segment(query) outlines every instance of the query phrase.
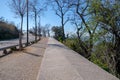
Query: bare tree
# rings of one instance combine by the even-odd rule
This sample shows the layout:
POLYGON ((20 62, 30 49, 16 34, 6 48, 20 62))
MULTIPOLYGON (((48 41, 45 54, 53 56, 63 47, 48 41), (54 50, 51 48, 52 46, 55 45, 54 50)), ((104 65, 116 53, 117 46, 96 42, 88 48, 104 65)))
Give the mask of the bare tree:
POLYGON ((52 2, 53 9, 58 17, 61 19, 61 24, 63 37, 63 41, 65 38, 65 34, 64 30, 65 24, 69 21, 69 17, 66 17, 67 13, 68 13, 69 9, 67 2, 69 2, 69 0, 48 0, 52 2))
POLYGON ((30 2, 30 8, 34 15, 35 25, 35 41, 37 41, 37 20, 38 14, 44 10, 44 7, 41 7, 38 1, 39 0, 32 0, 34 1, 30 2))
POLYGON ((81 37, 84 32, 85 31, 81 31, 83 32, 81 34, 80 31, 85 29, 83 27, 82 25, 82 22, 76 14, 75 13, 71 15, 75 15, 71 17, 73 18, 70 19, 72 25, 74 25, 77 31, 76 32, 78 39, 82 38, 81 37))
POLYGON ((26 4, 25 0, 11 0, 10 5, 9 5, 11 9, 15 14, 21 18, 21 27, 19 35, 19 45, 21 51, 22 48, 22 32, 23 22, 23 18, 26 12, 26 4))

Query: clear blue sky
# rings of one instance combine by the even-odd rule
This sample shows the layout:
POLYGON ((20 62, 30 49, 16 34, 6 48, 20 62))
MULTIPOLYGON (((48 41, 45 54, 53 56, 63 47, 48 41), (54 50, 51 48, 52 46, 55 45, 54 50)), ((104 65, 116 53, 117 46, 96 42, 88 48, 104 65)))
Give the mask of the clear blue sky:
MULTIPOLYGON (((11 10, 8 5, 8 4, 10 0, 0 0, 0 11, 1 9, 0 13, 0 17, 4 17, 6 20, 10 22, 14 22, 16 25, 20 25, 20 18, 16 17, 15 15, 11 10)), ((61 25, 60 22, 60 18, 56 15, 55 15, 54 11, 48 8, 48 10, 44 12, 44 15, 42 15, 41 20, 41 25, 44 26, 46 24, 50 24, 52 26, 60 26, 61 25)), ((69 23, 68 22, 65 26, 65 32, 68 33, 69 32, 70 33, 75 31, 75 28, 71 27, 71 24, 69 23)), ((29 25, 30 27, 34 26, 34 19, 30 18, 29 25)), ((24 25, 23 29, 26 30, 26 16, 24 19, 24 24, 23 27, 24 25)))

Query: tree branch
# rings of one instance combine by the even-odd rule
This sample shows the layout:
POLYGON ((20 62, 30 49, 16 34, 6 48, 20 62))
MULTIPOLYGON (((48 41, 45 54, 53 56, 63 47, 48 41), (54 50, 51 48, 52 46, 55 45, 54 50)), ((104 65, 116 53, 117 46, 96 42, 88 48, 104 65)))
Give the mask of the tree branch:
POLYGON ((80 4, 78 3, 76 6, 76 13, 79 15, 82 20, 82 21, 86 27, 90 35, 92 34, 89 27, 86 22, 82 14, 82 13, 79 12, 79 8, 80 4))
POLYGON ((69 18, 67 18, 68 19, 64 22, 64 26, 69 20, 69 18))
POLYGON ((58 15, 61 19, 61 16, 56 9, 56 15, 58 15))

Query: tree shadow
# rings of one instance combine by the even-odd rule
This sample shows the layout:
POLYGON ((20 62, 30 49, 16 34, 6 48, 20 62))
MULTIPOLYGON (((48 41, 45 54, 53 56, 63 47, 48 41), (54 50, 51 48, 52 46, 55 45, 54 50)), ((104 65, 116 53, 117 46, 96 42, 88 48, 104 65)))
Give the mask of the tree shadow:
POLYGON ((59 44, 48 44, 48 46, 58 47, 66 49, 67 49, 71 50, 69 48, 63 45, 59 44))
POLYGON ((40 48, 46 49, 46 47, 35 46, 31 46, 31 47, 40 48))
POLYGON ((24 51, 25 54, 27 54, 37 57, 42 57, 44 56, 33 53, 28 52, 24 51))

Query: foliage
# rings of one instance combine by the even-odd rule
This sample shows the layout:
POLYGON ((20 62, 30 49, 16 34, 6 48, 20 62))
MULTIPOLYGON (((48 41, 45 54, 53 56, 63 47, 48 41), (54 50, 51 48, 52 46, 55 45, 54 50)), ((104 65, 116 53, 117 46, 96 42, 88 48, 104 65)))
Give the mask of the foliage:
POLYGON ((17 28, 14 24, 11 24, 6 22, 0 21, 0 40, 5 40, 17 38, 19 37, 19 32, 17 28))
POLYGON ((53 25, 52 30, 54 33, 54 38, 60 41, 63 41, 62 28, 63 27, 54 26, 53 25))
POLYGON ((109 54, 111 58, 112 57, 114 60, 114 62, 112 63, 109 62, 109 64, 113 64, 112 65, 111 69, 115 70, 113 72, 114 75, 116 75, 120 74, 120 44, 119 46, 120 42, 120 33, 119 35, 120 27, 119 29, 120 25, 120 8, 119 4, 120 6, 120 1, 118 0, 113 0, 111 4, 111 1, 109 0, 104 1, 98 0, 92 0, 91 3, 91 7, 90 9, 93 13, 93 18, 100 23, 99 26, 100 27, 106 30, 107 32, 112 34, 113 35, 112 38, 113 41, 109 40, 113 43, 110 43, 114 46, 111 47, 110 45, 109 48, 113 49, 110 51, 114 53, 113 54, 112 56, 110 53, 106 55, 108 56, 109 54))
MULTIPOLYGON (((66 39, 66 42, 65 40, 64 44, 75 51, 77 51, 76 49, 79 47, 76 45, 76 40, 74 39, 66 39)), ((79 51, 81 50, 78 50, 78 52, 79 51)))
MULTIPOLYGON (((107 71, 118 77, 120 73, 120 0, 47 0, 48 3, 51 3, 52 7, 56 14, 61 20, 61 26, 53 26, 52 30, 54 33, 54 38, 55 38, 60 41, 62 41, 65 39, 65 35, 64 28, 65 24, 70 20, 69 18, 71 17, 71 21, 77 29, 76 32, 77 36, 66 39, 63 43, 80 54, 93 62, 107 71), (71 15, 71 11, 73 14, 68 18, 67 14, 71 15), (87 40, 86 38, 87 35, 87 40)), ((39 7, 37 3, 37 0, 33 0, 33 2, 30 2, 31 7, 30 5, 31 10, 34 14, 35 20, 35 28, 32 28, 34 29, 30 31, 35 34, 37 34, 37 20, 38 14, 44 9, 40 7, 39 7)), ((12 5, 12 9, 15 10, 15 13, 20 15, 22 19, 21 20, 21 24, 22 22, 23 16, 25 13, 26 4, 20 2, 24 0, 18 0, 18 2, 16 5, 16 0, 11 0, 13 1, 12 5)), ((40 28, 40 33, 42 32, 44 36, 46 36, 46 32, 47 30, 49 35, 49 30, 45 28, 40 28)), ((1 30, 1 32, 3 31, 7 33, 9 33, 10 32, 5 30, 7 29, 3 30, 1 30)), ((7 34, 6 33, 4 37, 6 36, 11 37, 7 34)), ((21 26, 21 31, 22 29, 22 24, 21 26)))
MULTIPOLYGON (((66 46, 67 46, 73 50, 77 52, 81 55, 85 57, 86 57, 86 54, 79 43, 79 41, 77 37, 73 37, 75 38, 69 38, 65 40, 67 41, 63 42, 66 46)), ((82 45, 86 46, 84 45, 85 41, 84 43, 82 40, 80 40, 82 44, 82 45)))
MULTIPOLYGON (((110 63, 105 60, 109 58, 110 60, 110 57, 108 57, 106 56, 106 52, 109 52, 107 53, 108 55, 110 51, 111 53, 110 48, 109 50, 110 44, 108 47, 108 44, 105 44, 100 42, 98 45, 94 46, 94 49, 90 58, 90 62, 91 61, 99 66, 105 70, 112 73, 113 70, 111 69, 111 65, 109 64, 110 63), (108 51, 105 50, 109 49, 108 51)), ((73 50, 84 56, 82 49, 78 43, 78 42, 77 38, 68 38, 70 39, 66 39, 66 42, 65 40, 64 44, 73 50)))
MULTIPOLYGON (((65 1, 65 10, 66 8, 70 9, 73 14, 72 13, 71 18, 72 24, 77 28, 76 33, 77 37, 71 38, 66 39, 63 43, 69 47, 85 57, 101 67, 107 71, 118 77, 120 73, 120 5, 120 1, 118 0, 76 0, 69 0, 69 2, 65 1), (86 38, 87 35, 87 40, 86 38)), ((60 34, 60 30, 59 28, 57 29, 53 29, 53 32, 56 32, 54 37, 59 40, 62 36, 57 34, 60 34)), ((58 6, 60 6, 62 5, 59 5, 59 1, 55 0, 57 2, 58 6)), ((64 2, 61 1, 61 4, 63 4, 64 2)), ((63 7, 61 7, 60 11, 63 8, 63 7)), ((58 11, 57 12, 57 13, 59 17, 58 11)), ((63 31, 61 28, 61 32, 63 31)), ((60 9, 56 9, 58 10, 60 9)), ((63 18, 64 20, 64 17, 63 18)))
POLYGON ((111 71, 109 69, 107 63, 104 63, 102 60, 101 56, 99 57, 97 57, 97 54, 93 53, 92 53, 91 57, 91 61, 99 66, 105 70, 109 72, 111 71))

